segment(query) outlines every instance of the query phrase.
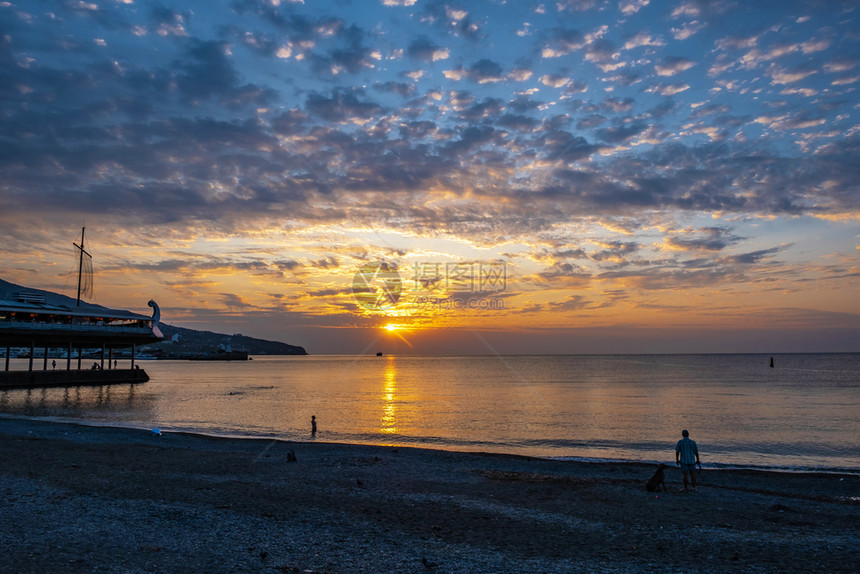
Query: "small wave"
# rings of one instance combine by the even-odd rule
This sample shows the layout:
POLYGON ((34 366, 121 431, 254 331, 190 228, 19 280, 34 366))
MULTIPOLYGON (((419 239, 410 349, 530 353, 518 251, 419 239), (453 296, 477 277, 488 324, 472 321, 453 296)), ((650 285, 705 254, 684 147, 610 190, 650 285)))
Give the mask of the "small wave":
MULTIPOLYGON (((725 471, 734 470, 749 470, 767 472, 794 473, 844 474, 855 476, 860 476, 860 468, 798 465, 759 465, 712 462, 702 464, 700 469, 705 470, 725 471)), ((615 463, 620 464, 629 463, 656 464, 664 463, 671 467, 675 465, 664 460, 654 460, 573 456, 569 457, 563 456, 561 457, 546 457, 552 460, 591 463, 615 463)))

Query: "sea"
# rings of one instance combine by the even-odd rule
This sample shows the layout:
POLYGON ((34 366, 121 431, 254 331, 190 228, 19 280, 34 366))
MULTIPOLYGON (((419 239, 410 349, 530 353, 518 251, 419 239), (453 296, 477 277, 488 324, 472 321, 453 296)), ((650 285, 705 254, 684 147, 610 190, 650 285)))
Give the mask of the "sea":
MULTIPOLYGON (((674 447, 684 428, 698 444, 704 466, 860 473, 860 354, 794 354, 772 355, 716 354, 712 355, 382 356, 255 356, 251 361, 138 361, 152 379, 144 384, 0 391, 0 416, 29 418, 237 437, 421 447, 455 451, 504 453, 569 460, 674 462, 674 447), (311 435, 311 416, 317 417, 318 433, 311 435)), ((12 368, 26 368, 26 360, 12 360, 12 368)))

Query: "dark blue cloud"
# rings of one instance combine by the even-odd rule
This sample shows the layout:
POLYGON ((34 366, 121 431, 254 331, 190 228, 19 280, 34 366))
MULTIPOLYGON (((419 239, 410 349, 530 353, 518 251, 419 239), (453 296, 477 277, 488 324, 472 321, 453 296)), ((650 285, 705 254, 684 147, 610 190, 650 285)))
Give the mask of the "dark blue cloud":
POLYGON ((648 128, 647 124, 643 122, 629 121, 623 121, 617 125, 599 129, 595 133, 597 138, 604 142, 611 143, 621 143, 640 134, 648 128))
POLYGON ((308 96, 305 106, 309 114, 330 122, 343 122, 352 119, 370 119, 382 113, 383 109, 380 105, 368 99, 362 90, 354 89, 336 89, 329 95, 313 93, 308 96))
POLYGON ((355 74, 373 65, 370 59, 371 48, 365 45, 365 31, 356 25, 349 26, 340 27, 334 37, 337 45, 326 52, 315 52, 311 59, 314 63, 314 69, 319 72, 331 72, 335 73, 339 70, 344 70, 349 73, 355 74))
POLYGON ((389 81, 382 83, 378 83, 374 85, 374 88, 382 92, 387 92, 396 93, 403 97, 409 97, 415 94, 416 89, 414 85, 401 82, 389 81))
POLYGON ((670 237, 667 241, 673 247, 684 250, 693 250, 720 251, 741 240, 741 238, 733 235, 728 229, 716 227, 708 227, 697 231, 696 233, 670 237))
POLYGON ((406 46, 406 52, 410 57, 427 62, 432 62, 436 54, 443 50, 444 48, 433 42, 426 36, 421 35, 406 46))
POLYGON ((176 60, 175 65, 178 71, 175 80, 179 90, 187 97, 191 99, 204 98, 227 93, 235 89, 238 84, 239 76, 225 53, 226 46, 218 42, 207 42, 196 40, 192 40, 180 59, 176 60))
POLYGON ((445 0, 431 0, 423 4, 424 19, 452 35, 475 41, 483 38, 483 32, 480 25, 469 12, 469 3, 449 2, 445 0), (460 17, 459 12, 464 12, 466 16, 460 17))

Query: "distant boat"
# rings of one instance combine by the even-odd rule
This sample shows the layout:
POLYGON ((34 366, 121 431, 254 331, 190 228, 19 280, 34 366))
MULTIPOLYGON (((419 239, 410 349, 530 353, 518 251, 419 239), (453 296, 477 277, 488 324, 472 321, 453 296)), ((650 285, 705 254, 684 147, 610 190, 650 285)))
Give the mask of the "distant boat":
POLYGON ((382 351, 378 351, 376 354, 376 356, 380 357, 384 355, 383 354, 382 351))

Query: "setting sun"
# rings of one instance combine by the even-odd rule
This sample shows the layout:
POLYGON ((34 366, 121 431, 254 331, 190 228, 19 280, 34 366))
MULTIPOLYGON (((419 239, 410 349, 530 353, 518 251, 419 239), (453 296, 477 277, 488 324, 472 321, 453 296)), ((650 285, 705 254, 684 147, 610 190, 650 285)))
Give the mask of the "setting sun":
POLYGON ((401 340, 408 346, 411 348, 414 348, 412 343, 403 336, 402 332, 410 332, 412 327, 390 323, 383 326, 384 330, 394 335, 401 340))

